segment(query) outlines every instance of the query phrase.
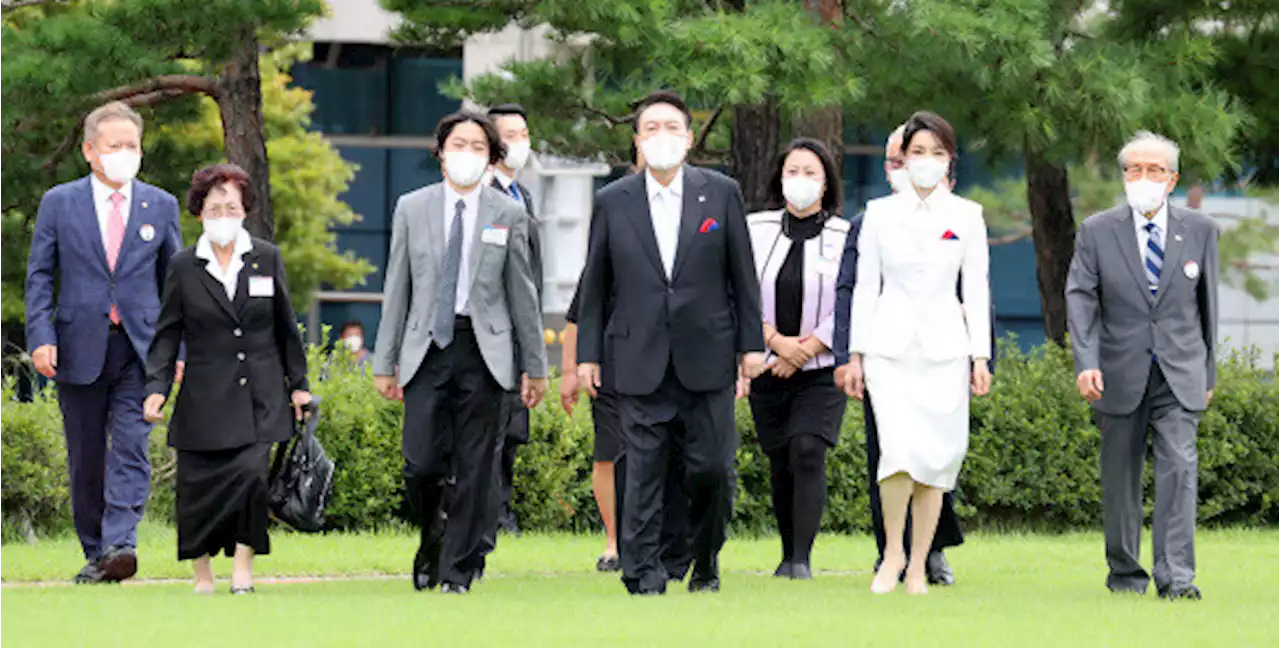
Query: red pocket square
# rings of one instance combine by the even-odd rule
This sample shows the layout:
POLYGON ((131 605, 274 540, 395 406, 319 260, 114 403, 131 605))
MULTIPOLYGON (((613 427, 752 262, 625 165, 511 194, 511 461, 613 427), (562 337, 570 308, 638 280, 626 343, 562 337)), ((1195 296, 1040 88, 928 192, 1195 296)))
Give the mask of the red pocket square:
POLYGON ((942 240, 959 240, 957 235, 951 230, 947 230, 942 236, 942 240))
POLYGON ((708 218, 704 220, 699 228, 699 233, 706 233, 714 231, 719 228, 718 222, 712 218, 708 218))

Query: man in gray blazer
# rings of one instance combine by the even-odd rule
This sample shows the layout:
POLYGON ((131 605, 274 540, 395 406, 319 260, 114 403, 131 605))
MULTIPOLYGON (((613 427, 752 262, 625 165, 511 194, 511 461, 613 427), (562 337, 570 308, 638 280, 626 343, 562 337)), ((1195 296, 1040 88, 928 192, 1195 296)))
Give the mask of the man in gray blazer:
POLYGON ((547 365, 538 298, 531 269, 528 216, 522 206, 481 181, 486 167, 503 159, 506 151, 493 124, 483 115, 465 112, 445 116, 437 128, 436 141, 445 181, 408 193, 398 200, 394 214, 381 320, 372 369, 378 389, 388 399, 402 398, 405 403, 403 442, 406 488, 411 512, 422 531, 412 573, 415 589, 424 590, 441 583, 444 593, 466 593, 483 562, 482 537, 494 523, 495 454, 504 419, 503 393, 519 387, 525 407, 536 407, 545 391, 547 365), (450 497, 443 497, 448 478, 456 478, 450 497))
POLYGON ((1092 403, 1101 434, 1101 471, 1109 590, 1144 594, 1152 577, 1162 599, 1201 599, 1201 593, 1193 583, 1197 485, 1196 434, 1200 417, 1211 399, 1216 375, 1216 336, 1219 228, 1204 214, 1168 205, 1167 199, 1178 179, 1178 148, 1172 141, 1144 130, 1132 138, 1119 153, 1128 204, 1091 216, 1080 228, 1065 290, 1079 392, 1092 403), (1153 518, 1153 570, 1150 578, 1138 562, 1143 515, 1141 482, 1149 427, 1154 430, 1155 506, 1153 518))

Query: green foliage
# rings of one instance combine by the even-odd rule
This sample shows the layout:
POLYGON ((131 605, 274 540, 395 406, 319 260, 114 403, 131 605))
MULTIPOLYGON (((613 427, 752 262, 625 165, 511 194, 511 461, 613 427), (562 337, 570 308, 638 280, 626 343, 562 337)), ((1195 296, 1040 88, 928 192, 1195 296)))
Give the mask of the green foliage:
POLYGON ((52 390, 43 391, 30 403, 20 405, 15 403, 14 381, 6 377, 0 387, 0 430, 0 488, 3 516, 3 538, 6 542, 18 539, 32 539, 70 528, 68 477, 66 469, 65 445, 60 424, 61 416, 56 397, 52 390))

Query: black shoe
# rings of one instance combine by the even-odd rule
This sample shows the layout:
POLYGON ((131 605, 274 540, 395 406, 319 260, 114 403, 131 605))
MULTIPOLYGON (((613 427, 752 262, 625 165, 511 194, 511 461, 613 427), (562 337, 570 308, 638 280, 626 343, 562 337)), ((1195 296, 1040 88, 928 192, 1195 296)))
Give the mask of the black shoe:
POLYGON ((634 596, 662 596, 666 593, 665 589, 655 590, 650 589, 646 590, 639 590, 628 592, 634 596))
POLYGON ((954 574, 945 557, 942 551, 931 551, 928 555, 926 564, 927 580, 928 584, 932 585, 949 586, 955 584, 955 579, 954 574))
POLYGON ((102 574, 101 580, 107 582, 119 582, 132 577, 137 573, 138 562, 136 552, 133 547, 117 546, 108 549, 98 561, 102 574))
POLYGON ((691 579, 688 586, 688 591, 692 593, 699 593, 706 592, 715 593, 720 591, 720 582, 718 578, 711 578, 709 579, 691 579))
POLYGON ((1165 588, 1159 592, 1159 598, 1167 600, 1202 600, 1202 592, 1194 585, 1190 585, 1180 588, 1165 588))
POLYGON ((596 564, 596 570, 599 572, 616 572, 620 570, 620 558, 616 555, 602 555, 598 560, 596 564))
POLYGON ((469 591, 469 587, 465 585, 461 585, 446 582, 441 585, 440 593, 449 594, 467 594, 469 591))
POLYGON ((98 560, 94 560, 87 563, 74 578, 74 583, 79 584, 95 584, 104 582, 103 577, 103 573, 98 560))
POLYGON ((252 594, 256 592, 253 586, 241 587, 232 586, 230 590, 232 595, 243 595, 252 594))
POLYGON ((413 563, 413 570, 411 574, 415 590, 420 591, 433 589, 440 583, 439 554, 439 546, 430 547, 420 544, 413 563))
POLYGON ((773 575, 775 578, 793 578, 793 564, 784 559, 778 566, 773 575))
POLYGON ((813 578, 809 565, 805 563, 794 563, 792 566, 792 573, 790 578, 794 580, 812 580, 813 578))

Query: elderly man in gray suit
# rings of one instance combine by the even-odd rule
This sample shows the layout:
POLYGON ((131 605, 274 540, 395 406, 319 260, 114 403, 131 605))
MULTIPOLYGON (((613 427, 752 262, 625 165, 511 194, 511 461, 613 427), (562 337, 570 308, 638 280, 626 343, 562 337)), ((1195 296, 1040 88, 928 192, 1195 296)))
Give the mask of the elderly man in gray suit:
POLYGON ((1101 466, 1108 586, 1113 592, 1144 593, 1152 576, 1162 599, 1199 599, 1202 595, 1194 583, 1194 538, 1197 502, 1197 465, 1196 434, 1200 418, 1212 396, 1216 372, 1216 334, 1219 230, 1212 219, 1200 213, 1167 204, 1178 177, 1178 146, 1166 138, 1144 131, 1137 134, 1123 147, 1118 157, 1124 175, 1127 203, 1088 218, 1081 227, 1067 282, 1066 294, 1079 393, 1093 405, 1101 434, 1101 466), (1149 429, 1154 429, 1155 507, 1153 519, 1153 570, 1150 578, 1138 562, 1143 515, 1141 482, 1149 429))
POLYGON ((406 487, 411 513, 421 528, 421 542, 413 563, 412 579, 416 590, 440 588, 445 593, 466 593, 483 562, 482 537, 494 523, 495 454, 504 419, 503 392, 520 388, 524 405, 535 408, 546 389, 547 364, 538 297, 531 270, 528 215, 522 206, 481 181, 487 167, 503 159, 505 149, 493 124, 483 115, 464 112, 446 116, 437 127, 436 138, 445 181, 410 192, 398 200, 394 214, 381 322, 374 357, 374 379, 383 397, 405 400, 403 443, 406 487), (446 479, 456 478, 450 497, 444 498, 446 479))

